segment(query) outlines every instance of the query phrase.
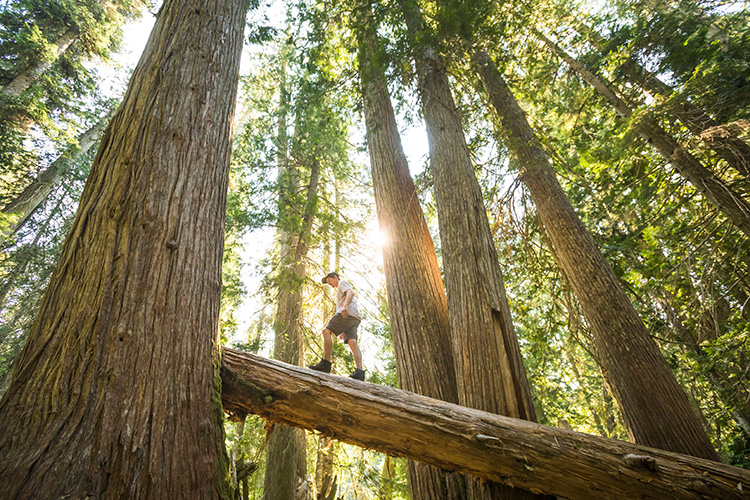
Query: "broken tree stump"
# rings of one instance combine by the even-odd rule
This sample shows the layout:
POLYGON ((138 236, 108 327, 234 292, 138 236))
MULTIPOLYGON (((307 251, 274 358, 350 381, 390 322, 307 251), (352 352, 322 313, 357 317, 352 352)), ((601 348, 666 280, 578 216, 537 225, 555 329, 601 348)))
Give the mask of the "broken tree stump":
POLYGON ((419 461, 451 471, 459 471, 535 492, 561 496, 571 500, 608 499, 750 499, 750 471, 707 460, 543 425, 463 407, 396 389, 317 372, 226 348, 222 360, 222 396, 226 413, 241 415, 254 413, 268 420, 317 431, 344 442, 419 461))

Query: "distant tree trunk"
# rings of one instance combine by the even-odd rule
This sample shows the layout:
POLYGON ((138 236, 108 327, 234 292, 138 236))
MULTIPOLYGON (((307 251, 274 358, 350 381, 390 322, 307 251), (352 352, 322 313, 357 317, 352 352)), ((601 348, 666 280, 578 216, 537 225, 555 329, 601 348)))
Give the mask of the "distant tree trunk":
MULTIPOLYGON (((692 134, 699 138, 732 168, 746 177, 750 177, 750 146, 717 122, 704 110, 696 106, 684 98, 680 97, 669 108, 692 134)), ((618 70, 631 82, 639 86, 655 97, 669 98, 674 94, 674 90, 630 57, 618 70)), ((577 23, 576 30, 586 37, 597 50, 604 52, 606 43, 603 37, 595 30, 583 23, 577 23)))
POLYGON ((0 494, 1 498, 216 499, 230 497, 222 417, 218 323, 224 222, 233 118, 247 1, 166 0, 122 104, 105 133, 82 196, 80 206, 25 347, 15 364, 10 386, 0 403, 0 494))
POLYGON ((316 464, 315 482, 316 488, 316 500, 327 500, 333 491, 335 495, 335 479, 333 475, 333 466, 335 455, 336 441, 327 436, 321 435, 318 442, 318 450, 316 464))
MULTIPOLYGON (((285 63, 282 59, 282 80, 280 86, 280 113, 278 127, 278 147, 279 189, 279 238, 281 242, 276 317, 274 323, 275 338, 273 358, 293 365, 301 365, 304 359, 304 340, 302 332, 302 295, 306 271, 306 262, 312 228, 317 208, 317 197, 321 165, 316 160, 312 165, 301 227, 296 227, 289 215, 297 209, 295 199, 300 183, 297 168, 287 157, 287 110, 289 105, 285 79, 285 63)), ((306 476, 305 443, 304 431, 289 426, 276 426, 269 437, 264 492, 265 499, 294 498, 300 479, 304 481, 306 476)))
MULTIPOLYGON (((402 388, 441 400, 457 403, 458 399, 451 346, 451 336, 447 303, 433 242, 425 220, 402 147, 385 77, 385 69, 378 63, 379 45, 369 0, 359 0, 357 7, 355 24, 359 50, 358 58, 374 190, 380 230, 387 234, 387 240, 382 249, 389 309, 398 377, 402 388)), ((446 474, 440 470, 410 461, 407 466, 412 499, 466 499, 463 477, 446 474)))
POLYGON ((615 395, 632 439, 641 444, 714 460, 718 457, 699 420, 654 341, 621 287, 616 276, 599 251, 559 183, 542 146, 527 121, 525 115, 491 59, 485 52, 478 51, 473 57, 493 105, 500 117, 507 138, 506 145, 517 158, 521 167, 521 177, 527 186, 536 206, 540 220, 552 244, 552 250, 581 305, 585 317, 591 327, 597 360, 615 395))
MULTIPOLYGON (((703 373, 712 387, 729 408, 737 425, 741 427, 746 434, 750 435, 750 394, 747 390, 747 382, 741 379, 735 382, 728 380, 725 374, 712 364, 702 369, 703 373)), ((689 354, 699 359, 705 359, 707 355, 700 343, 698 337, 686 327, 682 317, 672 306, 672 294, 662 287, 658 292, 657 301, 666 315, 669 322, 672 327, 672 331, 677 340, 689 354)))
POLYGON ((243 414, 254 413, 264 418, 319 431, 336 439, 365 448, 422 461, 449 470, 456 470, 506 484, 571 500, 620 500, 624 499, 677 500, 721 499, 746 500, 750 471, 699 458, 556 428, 460 406, 389 387, 311 371, 224 347, 222 361, 222 395, 226 412, 243 414))
MULTIPOLYGON (((712 204, 746 235, 750 238, 750 204, 742 197, 702 165, 700 161, 691 154, 652 119, 647 116, 638 121, 637 128, 642 136, 689 182, 712 204)), ((534 32, 557 55, 564 60, 606 100, 612 105, 619 114, 626 118, 632 116, 633 110, 609 88, 607 84, 587 69, 539 31, 534 32)))
POLYGON ((117 108, 114 107, 94 125, 78 137, 77 145, 69 147, 65 152, 41 172, 37 176, 23 191, 6 205, 1 212, 5 214, 19 214, 19 219, 4 231, 4 236, 9 237, 23 227, 36 210, 43 205, 54 188, 59 185, 68 170, 70 164, 74 163, 78 158, 86 154, 93 146, 97 145, 100 138, 117 108))
MULTIPOLYGON (((483 200, 442 60, 433 48, 417 42, 424 27, 417 3, 409 0, 401 3, 414 48, 415 63, 419 80, 419 88, 430 148, 430 165, 433 175, 449 310, 452 329, 452 343, 460 404, 499 414, 535 421, 536 417, 518 343, 508 306, 502 275, 483 200)), ((503 485, 481 481, 472 483, 473 495, 486 498, 530 498, 529 492, 514 491, 503 485)))
POLYGON ((378 490, 378 500, 391 500, 393 496, 393 478, 395 471, 395 464, 391 458, 391 456, 386 454, 384 460, 380 478, 380 484, 378 490))
POLYGON ((45 59, 37 59, 15 76, 12 81, 0 89, 0 92, 8 96, 17 97, 34 84, 44 72, 48 70, 52 65, 69 47, 78 37, 79 33, 77 28, 71 27, 54 43, 54 57, 45 59))

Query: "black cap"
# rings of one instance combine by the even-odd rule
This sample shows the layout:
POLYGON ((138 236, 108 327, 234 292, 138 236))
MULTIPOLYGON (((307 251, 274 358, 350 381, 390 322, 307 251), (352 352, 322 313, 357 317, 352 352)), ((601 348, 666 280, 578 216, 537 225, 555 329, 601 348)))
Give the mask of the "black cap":
POLYGON ((328 283, 327 282, 327 278, 332 277, 340 278, 339 277, 339 275, 335 272, 331 272, 321 279, 321 282, 324 284, 328 283))

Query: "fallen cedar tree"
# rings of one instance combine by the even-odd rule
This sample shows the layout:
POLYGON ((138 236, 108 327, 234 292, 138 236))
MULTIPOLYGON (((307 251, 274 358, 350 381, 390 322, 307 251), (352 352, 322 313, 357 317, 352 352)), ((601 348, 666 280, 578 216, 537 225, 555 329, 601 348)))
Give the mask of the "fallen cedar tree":
POLYGON ((750 499, 750 471, 707 460, 506 417, 436 400, 393 388, 320 373, 234 350, 224 348, 222 364, 222 395, 225 412, 241 417, 252 412, 273 423, 282 423, 320 432, 338 440, 392 455, 405 457, 452 471, 459 471, 535 492, 560 496, 571 500, 608 499, 750 499))

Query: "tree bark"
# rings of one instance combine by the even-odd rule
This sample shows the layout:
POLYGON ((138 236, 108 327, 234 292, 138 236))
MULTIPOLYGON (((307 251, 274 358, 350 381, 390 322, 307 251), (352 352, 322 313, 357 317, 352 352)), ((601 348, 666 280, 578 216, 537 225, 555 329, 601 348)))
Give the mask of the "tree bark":
POLYGON ((473 57, 492 103, 501 119, 507 138, 507 145, 521 165, 521 175, 535 203, 542 224, 550 239, 556 258, 579 301, 592 331, 597 360, 617 399, 631 437, 637 443, 714 460, 718 457, 698 418, 645 326, 622 289, 616 276, 599 251, 559 183, 542 146, 527 121, 525 115, 491 59, 486 53, 479 51, 473 57))
MULTIPOLYGON (((305 213, 305 223, 301 235, 291 222, 288 215, 296 209, 294 200, 300 184, 297 168, 288 158, 287 116, 289 100, 286 84, 286 51, 282 48, 279 89, 280 95, 277 140, 278 195, 280 255, 276 313, 274 323, 274 359, 296 365, 301 365, 304 358, 304 345, 301 327, 302 315, 302 289, 305 273, 305 261, 308 246, 303 242, 304 235, 310 232, 316 205, 319 174, 317 163, 311 176, 305 213)), ((266 498, 294 498, 299 478, 305 479, 305 471, 299 472, 300 453, 304 464, 305 448, 299 446, 300 438, 298 429, 286 426, 275 426, 270 433, 268 440, 264 494, 266 498)))
POLYGON ((50 59, 38 59, 31 64, 0 90, 4 94, 11 97, 18 97, 26 90, 34 84, 44 72, 48 70, 52 65, 69 47, 79 36, 77 28, 71 26, 53 45, 55 46, 54 57, 50 59))
POLYGON ((216 499, 229 497, 228 466, 221 415, 218 330, 223 234, 233 118, 247 1, 172 0, 165 2, 122 104, 105 133, 82 196, 80 206, 25 347, 15 365, 10 386, 0 403, 0 498, 135 498, 216 499))
POLYGON ((336 442, 328 436, 320 435, 318 443, 318 450, 317 454, 315 478, 316 494, 316 500, 326 500, 332 492, 335 496, 335 478, 333 474, 333 466, 335 454, 335 448, 336 442))
MULTIPOLYGON (((678 97, 669 108, 686 128, 695 136, 699 138, 732 168, 746 177, 750 177, 750 146, 717 122, 704 110, 682 97, 678 97)), ((630 57, 618 70, 631 82, 636 84, 655 97, 672 98, 674 90, 630 57)), ((576 28, 600 53, 605 51, 605 41, 601 35, 593 29, 583 23, 577 23, 576 28)))
MULTIPOLYGON (((379 62, 379 43, 369 1, 359 0, 357 7, 355 24, 359 50, 358 57, 375 199, 380 230, 388 236, 382 248, 389 310, 398 377, 402 388, 434 398, 457 403, 458 399, 451 345, 451 335, 447 302, 433 242, 425 220, 403 150, 394 113, 388 92, 384 69, 379 62)), ((408 470, 411 495, 413 499, 466 499, 464 477, 450 475, 420 463, 408 462, 408 470)))
MULTIPOLYGON (((652 119, 644 116, 636 124, 638 132, 689 182, 712 204, 746 235, 750 238, 750 204, 743 198, 702 165, 700 161, 691 154, 652 119)), ((605 82, 600 79, 540 32, 535 31, 536 35, 557 55, 561 58, 586 81, 625 118, 631 117, 633 110, 609 88, 605 82)))
MULTIPOLYGON (((452 332, 452 344, 460 404, 490 412, 535 421, 536 417, 521 354, 507 301, 502 274, 489 225, 480 185, 477 180, 459 116, 453 99, 444 63, 434 48, 419 42, 425 29, 417 2, 402 1, 404 15, 413 47, 421 101, 430 149, 430 165, 433 175, 448 303, 452 332)), ((477 498, 530 498, 528 492, 512 490, 503 485, 484 482, 473 482, 470 489, 477 498)))
POLYGON ((74 163, 78 158, 86 154, 91 148, 97 144, 105 128, 116 111, 116 107, 114 107, 93 126, 79 136, 77 145, 69 147, 66 151, 45 169, 17 196, 2 209, 2 213, 9 214, 18 214, 19 219, 4 231, 4 236, 8 237, 14 234, 26 224, 31 216, 47 199, 56 186, 60 184, 69 168, 70 164, 74 163))
POLYGON ((644 500, 720 498, 724 500, 748 498, 749 471, 698 458, 542 425, 460 406, 389 387, 311 371, 225 348, 222 362, 224 411, 241 414, 254 413, 268 420, 303 427, 351 444, 417 460, 448 470, 456 470, 513 486, 574 500, 638 498, 644 500))

